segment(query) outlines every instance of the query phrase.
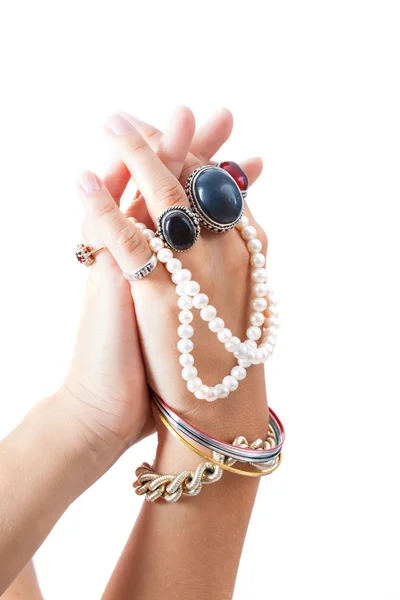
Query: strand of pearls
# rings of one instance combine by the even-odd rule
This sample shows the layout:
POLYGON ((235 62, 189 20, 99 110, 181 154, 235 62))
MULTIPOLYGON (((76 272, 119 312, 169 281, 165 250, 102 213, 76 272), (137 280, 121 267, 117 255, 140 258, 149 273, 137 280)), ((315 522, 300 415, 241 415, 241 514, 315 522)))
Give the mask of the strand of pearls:
POLYGON ((250 323, 246 333, 247 337, 243 342, 226 327, 222 318, 217 315, 217 309, 210 303, 207 295, 201 292, 199 283, 193 280, 191 271, 184 268, 181 261, 173 256, 173 252, 165 246, 161 239, 151 230, 133 218, 129 218, 142 232, 148 241, 150 248, 171 275, 178 297, 178 305, 180 309, 178 333, 180 339, 177 346, 181 354, 179 361, 182 368, 182 377, 187 383, 187 389, 197 397, 211 402, 221 398, 225 398, 239 387, 239 382, 246 377, 248 368, 257 364, 265 363, 274 351, 279 324, 276 299, 268 287, 268 278, 265 266, 265 257, 262 253, 262 242, 256 238, 257 233, 246 216, 242 216, 236 227, 245 242, 250 255, 252 287, 253 297, 251 301, 252 312, 250 316, 250 323), (222 382, 214 386, 205 385, 198 374, 192 353, 194 346, 192 339, 194 333, 192 308, 199 310, 201 318, 206 321, 211 332, 215 333, 227 351, 233 354, 238 364, 232 368, 230 374, 223 378, 222 382))

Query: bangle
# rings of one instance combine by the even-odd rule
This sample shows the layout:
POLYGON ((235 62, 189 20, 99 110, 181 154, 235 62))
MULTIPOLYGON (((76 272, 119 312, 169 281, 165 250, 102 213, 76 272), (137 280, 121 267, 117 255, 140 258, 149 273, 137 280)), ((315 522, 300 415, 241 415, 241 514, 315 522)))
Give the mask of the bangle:
POLYGON ((170 425, 172 429, 187 438, 211 451, 244 463, 263 465, 272 459, 278 456, 281 451, 285 438, 285 431, 281 422, 275 413, 269 408, 270 418, 268 435, 265 441, 258 439, 250 447, 245 438, 241 438, 238 443, 230 444, 222 441, 203 432, 187 422, 180 417, 151 389, 152 398, 158 411, 170 425), (244 441, 243 445, 240 441, 244 441))
MULTIPOLYGON (((270 465, 266 470, 252 471, 248 471, 236 468, 228 464, 228 460, 233 460, 235 463, 234 459, 227 459, 227 463, 222 462, 219 460, 209 456, 204 453, 178 433, 164 418, 160 413, 160 419, 167 429, 188 448, 205 460, 210 462, 226 471, 240 475, 251 477, 259 477, 268 475, 277 469, 281 462, 282 457, 281 453, 270 461, 270 465)), ((257 465, 253 463, 249 463, 253 466, 256 466, 257 470, 266 465, 257 465)))

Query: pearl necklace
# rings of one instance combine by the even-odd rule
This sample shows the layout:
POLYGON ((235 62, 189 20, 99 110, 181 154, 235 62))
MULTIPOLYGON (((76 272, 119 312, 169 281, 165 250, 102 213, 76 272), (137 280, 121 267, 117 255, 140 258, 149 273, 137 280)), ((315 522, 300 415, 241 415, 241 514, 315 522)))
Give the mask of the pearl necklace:
POLYGON ((274 296, 267 286, 267 272, 265 268, 265 257, 262 253, 262 242, 256 238, 257 231, 243 215, 235 227, 240 232, 250 254, 251 274, 254 297, 251 302, 252 312, 244 343, 225 326, 223 319, 217 316, 217 310, 209 301, 208 295, 201 292, 199 283, 193 280, 191 271, 184 268, 181 261, 173 256, 173 252, 164 246, 164 242, 142 223, 138 223, 135 218, 129 218, 142 232, 148 241, 151 250, 170 273, 178 295, 178 305, 180 309, 178 333, 180 339, 177 346, 181 354, 179 361, 182 368, 182 378, 186 381, 188 390, 198 398, 212 402, 220 398, 225 398, 239 387, 239 382, 247 377, 247 368, 257 364, 265 363, 274 351, 278 326, 278 313, 274 296), (194 347, 193 341, 194 327, 190 324, 193 320, 192 308, 198 309, 203 320, 207 322, 210 331, 216 333, 219 340, 224 345, 226 350, 234 355, 238 364, 232 368, 230 374, 224 377, 221 383, 214 386, 205 385, 199 376, 191 353, 194 347))

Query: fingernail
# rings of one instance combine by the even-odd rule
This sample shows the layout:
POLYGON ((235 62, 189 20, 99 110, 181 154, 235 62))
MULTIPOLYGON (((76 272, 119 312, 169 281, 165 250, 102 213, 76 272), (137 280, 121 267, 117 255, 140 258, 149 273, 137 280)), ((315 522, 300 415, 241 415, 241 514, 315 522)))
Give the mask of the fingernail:
POLYGON ((101 188, 101 183, 98 177, 93 173, 89 171, 85 171, 87 172, 82 173, 80 177, 80 184, 86 193, 90 195, 97 193, 101 188))
POLYGON ((126 117, 121 114, 114 114, 107 120, 106 124, 107 128, 111 130, 114 134, 119 135, 124 135, 129 133, 134 130, 134 126, 128 121, 126 117))

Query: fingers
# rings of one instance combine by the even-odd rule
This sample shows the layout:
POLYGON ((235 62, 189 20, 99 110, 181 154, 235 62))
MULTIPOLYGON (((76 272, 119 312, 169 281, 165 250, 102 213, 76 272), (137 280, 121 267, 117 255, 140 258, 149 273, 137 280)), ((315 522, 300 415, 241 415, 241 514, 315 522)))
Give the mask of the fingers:
POLYGON ((105 187, 107 188, 118 206, 120 205, 120 200, 127 186, 130 179, 130 174, 128 169, 124 163, 120 159, 116 159, 109 166, 103 179, 105 187))
POLYGON ((239 164, 248 177, 249 185, 250 186, 258 179, 262 172, 263 168, 263 163, 261 157, 255 157, 242 162, 239 164))
POLYGON ((150 215, 155 223, 161 212, 170 206, 178 204, 189 204, 183 189, 178 181, 151 148, 130 120, 121 114, 117 114, 110 118, 107 124, 107 133, 121 159, 127 166, 146 202, 150 215))
POLYGON ((114 200, 102 181, 94 173, 86 172, 81 175, 78 187, 85 211, 93 227, 120 267, 124 271, 129 271, 133 269, 139 269, 151 257, 152 253, 144 236, 139 229, 126 218, 117 206, 114 200))
POLYGON ((216 153, 229 138, 231 134, 233 126, 233 117, 231 112, 227 108, 223 108, 218 111, 202 126, 198 129, 194 137, 190 151, 206 165, 216 153))
POLYGON ((176 178, 180 177, 184 163, 190 148, 195 131, 195 121, 194 116, 191 110, 185 106, 181 106, 176 108, 171 117, 164 134, 152 126, 130 115, 124 115, 138 129, 139 133, 143 136, 165 165, 176 178))

